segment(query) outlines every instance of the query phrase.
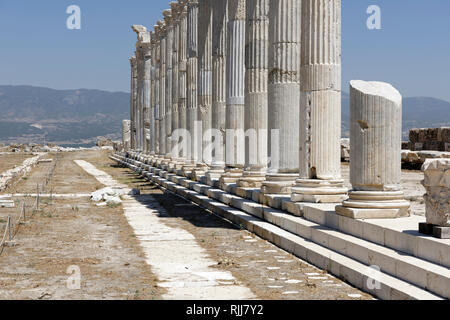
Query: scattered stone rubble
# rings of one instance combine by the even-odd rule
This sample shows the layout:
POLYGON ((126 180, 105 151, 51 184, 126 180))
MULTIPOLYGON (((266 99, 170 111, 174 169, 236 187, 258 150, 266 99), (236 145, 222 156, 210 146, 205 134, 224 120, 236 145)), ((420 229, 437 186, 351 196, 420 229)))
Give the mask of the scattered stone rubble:
POLYGON ((428 128, 414 129, 410 130, 410 134, 409 149, 413 151, 419 151, 426 150, 446 152, 450 152, 450 127, 444 127, 440 128, 428 128))

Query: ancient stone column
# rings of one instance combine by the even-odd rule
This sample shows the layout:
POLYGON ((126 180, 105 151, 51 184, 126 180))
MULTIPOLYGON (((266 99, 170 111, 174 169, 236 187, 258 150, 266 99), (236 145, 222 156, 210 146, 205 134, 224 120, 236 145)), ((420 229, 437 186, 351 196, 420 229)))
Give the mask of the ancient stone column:
POLYGON ((159 120, 159 149, 161 157, 165 157, 167 153, 166 144, 167 141, 166 134, 166 74, 167 76, 166 67, 167 67, 166 62, 167 55, 166 48, 166 32, 166 27, 163 21, 158 22, 159 27, 160 47, 160 68, 159 75, 160 73, 159 90, 160 94, 159 99, 159 120))
POLYGON ((336 207, 336 212, 341 215, 357 219, 386 218, 395 218, 409 215, 410 209, 410 203, 404 200, 401 183, 401 152, 402 130, 402 97, 398 91, 389 84, 380 82, 351 81, 350 90, 350 179, 353 189, 349 195, 350 199, 343 202, 342 206, 336 207))
POLYGON ((264 194, 288 194, 295 183, 299 169, 299 114, 300 92, 300 54, 301 2, 296 0, 274 0, 270 2, 269 17, 270 21, 269 34, 270 43, 269 52, 269 74, 268 97, 268 117, 269 141, 268 146, 271 162, 266 179, 261 189, 264 194))
POLYGON ((227 6, 227 0, 218 1, 216 0, 213 5, 212 55, 212 121, 212 128, 214 131, 214 137, 213 139, 214 145, 212 157, 212 163, 209 170, 206 174, 207 183, 212 186, 216 183, 224 172, 225 164, 225 138, 226 116, 226 77, 227 31, 228 17, 227 6))
POLYGON ((122 135, 123 151, 128 152, 126 151, 130 151, 131 133, 131 121, 129 120, 123 120, 122 123, 122 135))
POLYGON ((302 26, 301 83, 300 126, 300 176, 296 183, 296 187, 292 188, 292 201, 319 203, 317 202, 339 203, 347 198, 347 190, 341 177, 340 165, 341 111, 341 0, 302 0, 302 26))
POLYGON ((157 43, 155 34, 152 30, 150 33, 151 43, 151 57, 152 55, 151 64, 151 85, 150 89, 151 93, 150 114, 149 116, 150 120, 150 133, 149 150, 152 157, 156 155, 155 130, 155 124, 156 118, 155 120, 156 98, 156 79, 157 75, 156 68, 156 55, 157 43))
POLYGON ((198 31, 198 110, 197 118, 200 126, 201 124, 201 132, 202 140, 198 140, 197 156, 198 162, 196 168, 193 170, 192 179, 201 182, 211 162, 211 152, 208 153, 211 141, 211 126, 212 116, 211 112, 212 104, 212 15, 211 0, 199 0, 198 21, 199 26, 198 31))
POLYGON ((207 135, 211 128, 212 114, 211 115, 212 103, 212 17, 212 0, 200 0, 199 7, 199 24, 200 28, 198 30, 199 52, 199 68, 198 91, 198 118, 202 123, 203 140, 201 149, 199 147, 199 159, 202 159, 203 164, 211 165, 211 154, 204 153, 206 147, 210 145, 211 141, 211 135, 207 135))
POLYGON ((137 138, 136 134, 137 130, 137 124, 136 99, 137 95, 136 88, 137 80, 136 61, 136 57, 134 56, 129 59, 130 63, 131 71, 131 79, 130 102, 130 107, 131 129, 131 147, 132 151, 137 149, 137 138))
POLYGON ((228 0, 228 15, 229 19, 228 23, 227 46, 226 101, 226 128, 227 132, 226 137, 226 173, 223 174, 220 180, 223 188, 223 183, 235 183, 242 175, 245 159, 244 109, 245 97, 245 38, 246 16, 246 5, 245 0, 228 0))
MULTIPOLYGON (((178 109, 179 99, 179 46, 180 38, 179 34, 180 30, 180 6, 178 2, 170 2, 171 7, 173 23, 173 34, 172 57, 172 117, 172 133, 179 129, 179 113, 178 109)), ((171 134, 172 141, 171 143, 172 147, 171 151, 173 163, 171 165, 171 169, 175 169, 175 165, 177 162, 179 157, 178 144, 178 138, 171 134)))
POLYGON ((267 113, 268 101, 267 84, 268 86, 268 60, 269 38, 269 0, 247 0, 246 5, 247 24, 246 37, 246 65, 245 88, 245 130, 247 136, 245 150, 246 155, 243 179, 239 180, 237 184, 241 187, 261 187, 262 183, 265 179, 265 173, 267 169, 267 127, 268 117, 267 113))
MULTIPOLYGON (((189 156, 188 160, 189 160, 191 164, 196 163, 198 159, 198 150, 199 140, 201 145, 201 136, 199 137, 199 133, 196 126, 196 122, 198 118, 198 103, 197 99, 198 93, 197 87, 198 83, 198 0, 188 0, 187 25, 187 52, 188 56, 187 67, 187 114, 186 118, 187 130, 191 137, 189 156)), ((190 174, 188 171, 185 171, 186 176, 190 174)), ((184 167, 186 170, 187 166, 184 167)))
MULTIPOLYGON (((143 94, 142 92, 143 100, 143 150, 145 154, 150 154, 150 123, 151 101, 151 69, 152 71, 151 62, 151 42, 149 41, 142 44, 143 60, 144 58, 143 65, 143 94)), ((149 39, 151 34, 148 34, 149 39)))
POLYGON ((146 139, 149 134, 149 123, 150 101, 150 83, 151 61, 151 43, 150 34, 144 26, 140 25, 133 25, 132 28, 137 35, 136 51, 137 65, 137 76, 138 110, 139 116, 138 120, 139 124, 138 139, 138 149, 148 154, 148 139, 146 139))
POLYGON ((178 122, 180 131, 180 140, 179 159, 180 163, 183 163, 187 158, 188 152, 187 148, 191 147, 185 143, 188 138, 185 133, 187 128, 186 120, 187 96, 187 58, 188 60, 187 51, 187 0, 178 0, 180 7, 180 17, 179 15, 180 22, 179 29, 180 27, 179 38, 179 102, 178 109, 179 113, 178 122))
POLYGON ((154 115, 155 121, 154 126, 154 135, 155 157, 156 161, 161 154, 160 149, 160 51, 159 26, 155 24, 154 28, 155 32, 155 52, 154 56, 155 72, 155 85, 154 92, 155 102, 154 115))
POLYGON ((171 10, 164 10, 163 12, 166 28, 166 41, 165 45, 166 49, 165 56, 166 73, 165 94, 165 115, 166 137, 166 152, 165 159, 171 159, 172 143, 171 144, 172 134, 172 111, 173 103, 172 105, 173 81, 173 38, 174 32, 173 19, 172 15, 171 10))
POLYGON ((422 183, 426 190, 424 198, 426 206, 426 223, 420 224, 419 231, 423 233, 433 235, 438 238, 450 239, 450 159, 427 159, 422 168, 424 172, 424 179, 422 183))

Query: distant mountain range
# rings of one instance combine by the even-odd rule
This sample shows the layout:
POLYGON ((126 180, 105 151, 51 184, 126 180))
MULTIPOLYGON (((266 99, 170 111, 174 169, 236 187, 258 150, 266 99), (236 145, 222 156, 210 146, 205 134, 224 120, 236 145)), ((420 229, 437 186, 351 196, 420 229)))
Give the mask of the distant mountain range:
MULTIPOLYGON (((409 141, 409 130, 416 128, 430 128, 450 126, 450 102, 429 97, 411 97, 403 99, 403 137, 404 141, 409 141)), ((349 135, 350 107, 349 94, 342 92, 342 135, 348 137, 349 135)))
POLYGON ((0 86, 0 141, 8 143, 17 142, 28 142, 41 143, 45 141, 57 143, 63 145, 91 145, 96 142, 97 137, 102 136, 114 139, 120 139, 122 120, 129 118, 129 109, 130 99, 128 93, 81 89, 77 90, 55 90, 46 88, 27 86, 0 86))
MULTIPOLYGON (((41 143, 45 141, 69 146, 76 145, 88 146, 94 144, 99 136, 115 139, 121 139, 121 120, 129 118, 129 93, 82 89, 76 90, 57 90, 45 88, 28 86, 0 86, 0 142, 8 143, 21 142, 41 143)), ((403 104, 403 127, 404 139, 407 139, 410 128, 450 126, 450 102, 428 97, 416 97, 414 98, 405 98, 403 104)), ((348 93, 342 93, 342 131, 344 137, 349 135, 349 97, 348 93)))

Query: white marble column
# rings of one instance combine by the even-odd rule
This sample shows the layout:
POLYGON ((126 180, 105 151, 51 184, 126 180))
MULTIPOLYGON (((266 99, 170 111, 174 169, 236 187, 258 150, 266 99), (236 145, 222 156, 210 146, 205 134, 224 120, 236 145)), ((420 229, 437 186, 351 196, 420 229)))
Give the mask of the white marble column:
POLYGON ((221 177, 220 182, 223 188, 225 183, 235 183, 242 175, 245 159, 244 111, 245 95, 245 39, 246 17, 246 5, 245 0, 228 0, 228 15, 229 19, 228 24, 227 45, 226 90, 226 147, 225 151, 226 159, 226 172, 221 177))
POLYGON ((211 126, 212 116, 211 112, 212 106, 212 15, 211 0, 199 0, 198 31, 198 110, 198 120, 201 125, 201 131, 202 139, 198 145, 197 154, 198 163, 196 169, 194 169, 192 178, 197 181, 202 181, 203 178, 211 163, 211 153, 208 152, 211 141, 211 126))
POLYGON ((122 123, 122 137, 123 151, 126 152, 130 151, 131 139, 131 121, 129 120, 123 120, 122 123))
POLYGON ((157 160, 161 158, 161 139, 160 134, 161 112, 161 51, 161 40, 160 35, 161 29, 159 24, 154 26, 155 34, 155 70, 155 108, 154 112, 155 116, 155 159, 154 157, 155 165, 157 160))
MULTIPOLYGON (((171 7, 173 26, 173 33, 172 56, 172 133, 179 129, 179 113, 178 109, 179 99, 179 43, 180 21, 180 6, 178 2, 170 2, 171 7)), ((178 138, 171 134, 171 146, 172 161, 170 165, 171 172, 172 171, 176 170, 175 166, 178 161, 179 156, 178 145, 178 138)))
POLYGON ((247 137, 245 148, 246 157, 243 178, 236 183, 241 187, 247 187, 258 188, 262 186, 267 168, 267 128, 268 116, 267 112, 268 102, 268 60, 269 38, 269 0, 247 0, 246 5, 247 24, 246 37, 246 65, 245 88, 245 129, 247 137))
POLYGON ((211 155, 202 153, 211 142, 211 136, 206 136, 207 131, 211 129, 212 113, 211 115, 212 103, 212 17, 212 0, 200 0, 199 7, 199 24, 200 28, 198 29, 199 49, 199 59, 198 104, 199 102, 198 110, 199 120, 202 120, 203 141, 199 156, 203 163, 209 165, 211 164, 211 155))
POLYGON ((163 21, 158 22, 159 27, 160 47, 160 68, 159 95, 159 134, 159 146, 160 156, 164 158, 167 154, 166 143, 166 83, 166 74, 167 76, 166 67, 166 31, 166 27, 163 21))
MULTIPOLYGON (((196 128, 198 116, 198 92, 197 88, 198 82, 198 0, 189 0, 187 5, 188 9, 187 14, 187 52, 188 56, 187 65, 187 107, 186 122, 187 130, 191 136, 190 140, 191 140, 188 159, 190 165, 195 164, 198 160, 198 153, 197 149, 200 141, 201 144, 201 136, 199 137, 196 128)), ((183 168, 185 176, 190 176, 193 167, 186 164, 183 168)))
POLYGON ((269 32, 270 45, 269 50, 269 74, 268 97, 268 120, 269 138, 268 149, 270 153, 270 166, 261 190, 266 194, 289 194, 298 176, 299 166, 299 121, 300 87, 300 54, 301 2, 297 0, 271 0, 269 14, 270 23, 269 32))
POLYGON ((166 56, 165 63, 166 67, 165 102, 165 115, 166 137, 166 152, 165 159, 171 159, 172 155, 171 153, 172 147, 171 138, 172 140, 172 116, 173 98, 172 93, 173 87, 173 35, 174 31, 173 20, 171 10, 164 10, 163 12, 166 29, 166 50, 165 54, 166 56))
POLYGON ((300 175, 292 192, 292 201, 298 202, 329 203, 339 203, 347 198, 347 190, 341 177, 340 165, 341 125, 341 0, 302 0, 302 43, 301 66, 300 149, 300 175))
POLYGON ((180 14, 179 51, 179 104, 178 109, 179 113, 178 120, 180 132, 180 141, 179 157, 180 163, 184 163, 187 159, 189 145, 185 144, 188 138, 185 133, 187 128, 186 120, 187 104, 187 58, 188 60, 187 51, 187 0, 178 0, 180 7, 180 14))
POLYGON ((130 106, 131 129, 131 149, 136 151, 137 147, 137 138, 136 134, 137 130, 137 124, 136 103, 136 99, 137 95, 136 90, 137 77, 136 64, 136 57, 134 56, 129 59, 130 63, 131 71, 131 75, 130 106))
MULTIPOLYGON (((151 101, 151 69, 152 71, 151 62, 151 42, 149 41, 142 44, 143 60, 143 94, 142 92, 143 100, 143 152, 146 154, 150 154, 150 123, 151 101)), ((150 40, 150 35, 148 32, 148 36, 150 40)))
POLYGON ((213 4, 213 19, 212 42, 212 128, 215 132, 213 140, 214 144, 212 158, 212 163, 210 169, 206 174, 207 183, 212 186, 216 183, 224 172, 225 164, 225 138, 226 116, 226 65, 227 43, 227 31, 228 19, 227 4, 228 0, 219 1, 215 0, 213 4))
POLYGON ((150 31, 151 45, 151 53, 152 57, 151 62, 151 85, 150 89, 151 93, 150 114, 150 147, 149 145, 150 154, 153 158, 156 154, 155 133, 155 124, 156 118, 155 120, 156 98, 156 79, 157 75, 156 66, 156 54, 157 44, 156 37, 154 31, 150 31))
POLYGON ((357 219, 386 218, 393 218, 405 216, 409 216, 410 210, 410 203, 404 200, 401 183, 401 152, 402 130, 402 95, 390 84, 379 82, 351 81, 350 86, 350 179, 353 188, 349 195, 349 200, 343 202, 342 206, 336 207, 336 212, 341 215, 357 219))

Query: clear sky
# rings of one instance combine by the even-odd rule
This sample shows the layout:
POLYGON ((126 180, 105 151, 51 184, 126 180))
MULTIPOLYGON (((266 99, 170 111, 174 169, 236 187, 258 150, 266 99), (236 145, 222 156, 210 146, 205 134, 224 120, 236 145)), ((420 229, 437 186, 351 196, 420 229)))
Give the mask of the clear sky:
MULTIPOLYGON (((150 27, 162 16, 162 10, 168 8, 169 0, 73 0, 69 1, 61 0, 0 0, 0 85, 32 85, 63 89, 87 88, 114 91, 129 91, 129 58, 133 53, 136 37, 130 28, 131 24, 141 24, 150 27), (66 26, 68 5, 74 5, 81 7, 81 30, 68 30, 66 26)), ((430 96, 450 101, 450 0, 343 0, 342 23, 343 90, 348 92, 348 82, 353 79, 374 80, 390 82, 399 89, 404 96, 430 96), (378 5, 381 9, 381 30, 367 30, 366 21, 369 16, 366 12, 369 5, 378 5)))

